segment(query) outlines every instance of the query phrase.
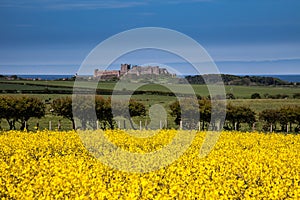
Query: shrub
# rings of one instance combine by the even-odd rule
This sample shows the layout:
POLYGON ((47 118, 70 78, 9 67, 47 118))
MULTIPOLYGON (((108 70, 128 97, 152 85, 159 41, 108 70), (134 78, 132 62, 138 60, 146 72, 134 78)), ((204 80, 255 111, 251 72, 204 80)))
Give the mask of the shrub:
POLYGON ((259 93, 255 93, 251 95, 251 99, 261 99, 261 97, 259 93))

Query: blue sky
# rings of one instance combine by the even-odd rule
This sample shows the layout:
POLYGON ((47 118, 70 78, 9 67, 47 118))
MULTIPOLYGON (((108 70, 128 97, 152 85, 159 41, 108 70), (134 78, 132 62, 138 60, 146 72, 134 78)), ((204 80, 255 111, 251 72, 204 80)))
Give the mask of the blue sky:
POLYGON ((148 26, 169 28, 184 33, 199 42, 208 52, 215 61, 222 73, 241 74, 300 74, 300 1, 296 0, 168 0, 164 1, 152 0, 141 1, 133 0, 122 1, 118 0, 75 0, 71 1, 61 0, 0 0, 0 74, 74 74, 88 53, 100 42, 115 34, 129 29, 148 26))

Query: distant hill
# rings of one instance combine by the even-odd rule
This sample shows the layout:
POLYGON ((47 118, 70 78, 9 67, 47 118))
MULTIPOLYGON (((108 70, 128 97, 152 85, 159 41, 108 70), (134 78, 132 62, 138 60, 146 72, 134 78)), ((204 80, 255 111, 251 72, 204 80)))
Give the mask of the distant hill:
POLYGON ((261 76, 272 77, 281 79, 282 80, 295 83, 300 82, 300 74, 293 74, 283 75, 277 74, 279 75, 258 75, 261 76))
MULTIPOLYGON (((268 75, 248 76, 249 75, 242 76, 225 74, 221 74, 221 76, 225 85, 251 86, 259 86, 292 85, 300 85, 300 75, 276 75, 275 74, 273 78, 272 75, 268 75)), ((74 81, 76 77, 69 75, 0 75, 0 80, 65 80, 74 81)), ((205 84, 204 78, 208 80, 211 83, 215 83, 216 77, 219 75, 211 74, 204 75, 191 75, 183 77, 178 76, 177 78, 173 79, 169 77, 166 80, 172 83, 186 83, 187 80, 191 84, 205 84)), ((151 80, 148 80, 149 78, 142 77, 140 81, 145 82, 157 81, 156 79, 152 80, 153 76, 151 80)), ((165 76, 160 76, 157 78, 163 79, 165 76)), ((135 79, 136 82, 140 79, 135 79)), ((159 81, 162 82, 162 80, 159 81)), ((119 80, 114 80, 117 81, 119 80)))
MULTIPOLYGON (((282 80, 278 78, 273 77, 261 76, 241 76, 225 74, 221 74, 221 76, 225 85, 232 85, 253 86, 262 86, 283 85, 290 85, 294 84, 294 83, 287 81, 282 80)), ((207 75, 203 75, 185 76, 185 79, 191 84, 205 84, 205 83, 204 79, 209 80, 211 80, 208 82, 215 83, 214 81, 217 75, 213 74, 209 74, 207 75)))

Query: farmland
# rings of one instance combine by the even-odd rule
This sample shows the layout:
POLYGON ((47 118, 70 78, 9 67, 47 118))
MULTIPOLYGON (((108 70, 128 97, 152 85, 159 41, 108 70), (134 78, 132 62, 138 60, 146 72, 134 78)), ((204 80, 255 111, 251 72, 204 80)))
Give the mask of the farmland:
MULTIPOLYGON (((11 80, 9 81, 1 81, 0 84, 2 93, 0 96, 16 96, 24 95, 41 98, 46 102, 46 114, 42 119, 31 118, 29 121, 29 130, 34 130, 35 125, 38 124, 41 130, 48 128, 51 120, 53 130, 57 127, 58 121, 61 121, 62 127, 61 125, 62 130, 68 130, 72 127, 70 121, 62 117, 53 115, 50 111, 51 109, 50 103, 55 99, 72 95, 74 81, 47 81, 11 80)), ((295 106, 300 105, 300 99, 293 99, 294 94, 300 93, 300 88, 296 86, 225 86, 226 93, 231 93, 237 99, 228 99, 227 103, 232 105, 249 107, 254 110, 258 117, 258 113, 269 108, 279 108, 283 106, 295 106), (284 99, 276 99, 264 98, 267 94, 271 96, 282 95, 287 95, 288 97, 284 99), (251 95, 257 93, 264 99, 250 99, 251 95)), ((180 84, 165 85, 166 87, 154 84, 147 84, 137 89, 138 93, 134 94, 131 98, 144 104, 147 111, 153 105, 158 104, 162 105, 167 111, 169 127, 176 127, 174 123, 174 117, 170 115, 169 110, 170 104, 176 101, 176 97, 168 95, 171 93, 170 89, 175 88, 180 93, 186 93, 186 85, 180 84)), ((191 85, 198 96, 205 97, 209 95, 206 85, 191 85)), ((113 91, 116 82, 106 82, 99 82, 97 89, 108 91, 113 91)), ((95 84, 90 81, 80 81, 80 87, 85 88, 90 88, 91 84, 95 84)), ((150 120, 149 117, 134 117, 133 120, 138 124, 141 119, 144 125, 145 120, 150 120)), ((3 120, 0 124, 1 129, 8 130, 9 128, 7 123, 3 120)), ((135 83, 127 83, 125 91, 130 92, 130 88, 134 87, 135 83)), ((106 98, 111 97, 107 93, 100 95, 106 98)), ((258 128, 261 128, 263 124, 257 123, 258 128)), ((243 127, 245 131, 249 130, 249 127, 243 127)))
MULTIPOLYGON (((34 133, 30 132, 9 131, 0 133, 0 197, 7 199, 93 199, 236 199, 300 199, 299 159, 300 139, 299 135, 294 135, 232 132, 222 132, 221 136, 211 153, 202 158, 198 156, 205 132, 198 132, 190 147, 174 162, 160 169, 146 173, 129 173, 125 171, 121 171, 103 164, 92 156, 83 145, 76 132, 72 131, 66 132, 44 131, 34 133)), ((158 150, 170 142, 177 132, 173 130, 161 131, 152 137, 143 139, 130 136, 125 132, 116 130, 103 132, 115 145, 124 150, 141 154, 158 150)), ((142 134, 153 134, 144 130, 142 134)), ((112 152, 111 158, 117 158, 112 152)), ((141 134, 138 130, 135 134, 141 134)), ((185 134, 190 134, 187 130, 185 134)))
MULTIPOLYGON (((42 91, 46 89, 48 90, 63 90, 68 91, 73 90, 74 82, 72 81, 34 81, 19 80, 15 81, 1 81, 0 84, 2 90, 16 90, 16 92, 22 93, 22 90, 38 90, 42 91)), ((253 93, 259 93, 262 97, 267 94, 272 95, 284 94, 292 98, 295 93, 300 93, 300 87, 294 86, 230 86, 226 85, 225 88, 226 92, 234 94, 236 98, 240 98, 249 99, 253 93)), ((151 91, 168 92, 170 91, 167 87, 171 89, 175 89, 181 93, 185 93, 187 85, 183 84, 174 84, 162 86, 155 84, 147 84, 137 89, 137 91, 151 91)), ((209 94, 208 90, 206 85, 191 85, 197 95, 204 96, 208 96, 209 94)), ((114 90, 116 82, 99 82, 97 89, 108 90, 114 90)), ((82 81, 77 83, 80 87, 85 88, 90 88, 94 83, 90 81, 82 81)), ((126 90, 129 90, 136 85, 133 83, 126 83, 126 90)))
MULTIPOLYGON (((177 134, 178 125, 174 121, 175 117, 171 115, 169 106, 178 98, 169 94, 174 87, 180 93, 187 93, 184 85, 180 84, 161 86, 154 84, 148 84, 138 88, 137 92, 130 97, 145 106, 147 115, 133 117, 133 121, 138 125, 140 120, 143 125, 143 131, 127 130, 130 126, 129 121, 122 117, 117 119, 125 122, 121 129, 89 131, 85 132, 71 130, 73 125, 70 120, 51 112, 51 103, 57 99, 72 96, 74 81, 8 81, 0 83, 2 92, 1 97, 8 96, 16 97, 25 96, 41 98, 45 104, 45 116, 39 119, 34 117, 30 118, 27 131, 9 130, 8 124, 2 119, 0 125, 1 129, 0 136, 0 169, 0 197, 6 199, 85 199, 89 198, 94 199, 300 199, 300 166, 299 161, 300 135, 292 133, 281 133, 278 125, 276 133, 258 132, 266 125, 261 120, 255 123, 255 130, 245 122, 239 129, 243 132, 233 131, 222 131, 220 138, 210 153, 203 158, 198 155, 207 132, 192 130, 185 130, 179 132, 190 137, 192 132, 196 135, 192 143, 182 155, 174 151, 167 153, 156 159, 165 162, 147 163, 139 163, 128 166, 129 161, 128 157, 123 157, 118 153, 106 148, 112 145, 97 144, 94 135, 104 134, 110 142, 126 152, 144 155, 162 150, 166 146, 171 143, 180 149, 185 144, 171 142, 177 134), (151 121, 149 114, 150 107, 158 104, 167 110, 167 123, 169 128, 155 131, 145 130, 145 121, 151 121), (97 159, 103 153, 111 160, 107 163, 97 159), (165 165, 171 159, 166 155, 179 155, 174 161, 165 165), (155 171, 147 171, 151 166, 164 165, 155 171), (138 168, 143 173, 135 173, 138 168), (48 130, 50 122, 52 130, 48 130), (60 126, 58 131, 58 122, 60 126)), ((300 103, 300 99, 293 98, 293 94, 300 93, 300 87, 293 86, 225 86, 226 93, 231 93, 236 98, 227 100, 227 105, 242 106, 247 107, 253 110, 258 121, 260 112, 270 108, 280 108, 284 106, 297 107, 300 103), (287 95, 284 99, 276 99, 266 98, 268 96, 287 95), (250 99, 253 93, 258 93, 263 99, 250 99)), ((210 94, 205 85, 192 85, 197 96, 206 97, 210 94)), ((100 82, 96 88, 105 91, 114 91, 115 82, 100 82)), ((88 89, 93 83, 86 81, 80 83, 81 88, 88 89)), ((122 92, 130 92, 134 85, 129 82, 127 89, 121 89, 122 92)), ((159 116, 154 116, 152 120, 159 126, 159 116)), ((112 96, 106 93, 101 95, 106 99, 112 96)), ((16 129, 20 129, 20 124, 16 124, 16 129)), ((291 127, 295 130, 297 123, 291 127)))
POLYGON ((0 200, 214 200, 300 200, 300 0, 249 1, 235 0, 169 0, 165 1, 111 0, 53 0, 0 0, 0 178, 0 200))

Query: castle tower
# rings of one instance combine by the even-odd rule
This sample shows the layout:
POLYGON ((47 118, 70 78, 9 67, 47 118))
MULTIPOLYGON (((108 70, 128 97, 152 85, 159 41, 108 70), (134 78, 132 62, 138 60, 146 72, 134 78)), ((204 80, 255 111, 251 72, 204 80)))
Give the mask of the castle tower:
POLYGON ((97 77, 98 75, 98 69, 95 69, 94 72, 94 77, 97 77))
POLYGON ((129 64, 121 64, 121 68, 120 73, 122 75, 127 73, 130 69, 131 65, 129 64))

